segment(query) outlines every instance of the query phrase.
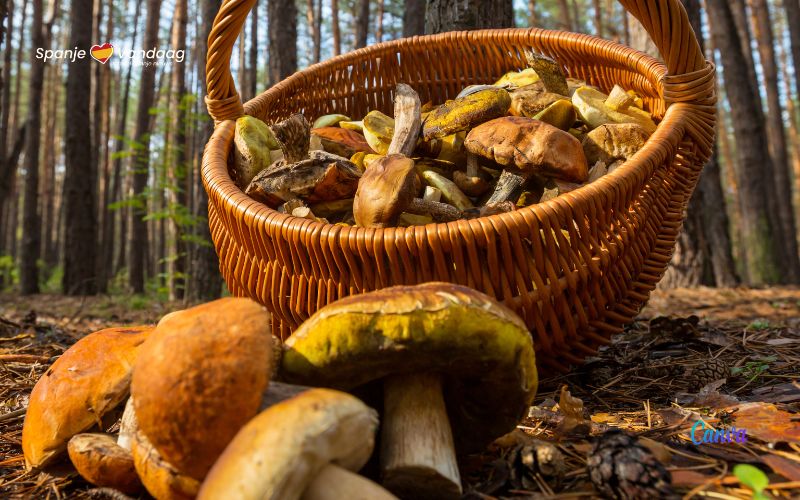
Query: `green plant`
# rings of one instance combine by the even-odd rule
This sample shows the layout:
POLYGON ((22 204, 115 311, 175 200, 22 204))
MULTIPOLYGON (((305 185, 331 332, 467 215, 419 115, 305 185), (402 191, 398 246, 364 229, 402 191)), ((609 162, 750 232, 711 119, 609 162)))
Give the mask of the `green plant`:
POLYGON ((750 329, 757 330, 764 330, 769 329, 771 325, 769 321, 765 319, 759 319, 749 323, 751 324, 747 327, 750 329))
POLYGON ((765 500, 769 498, 763 492, 769 484, 769 480, 766 474, 756 467, 748 464, 738 464, 733 469, 733 473, 739 480, 741 484, 750 488, 753 492, 753 499, 758 500, 765 500))
POLYGON ((769 356, 750 361, 742 366, 731 368, 731 375, 739 375, 745 377, 750 382, 754 381, 768 371, 771 363, 778 359, 773 356, 769 356))

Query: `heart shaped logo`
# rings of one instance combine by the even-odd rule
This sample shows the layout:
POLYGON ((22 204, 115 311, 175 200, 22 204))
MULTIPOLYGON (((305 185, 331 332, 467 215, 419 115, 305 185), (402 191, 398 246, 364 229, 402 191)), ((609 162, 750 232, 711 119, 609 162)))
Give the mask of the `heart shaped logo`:
POLYGON ((105 64, 111 57, 113 55, 114 49, 113 45, 109 43, 105 43, 101 45, 92 45, 90 52, 91 56, 100 63, 105 64))

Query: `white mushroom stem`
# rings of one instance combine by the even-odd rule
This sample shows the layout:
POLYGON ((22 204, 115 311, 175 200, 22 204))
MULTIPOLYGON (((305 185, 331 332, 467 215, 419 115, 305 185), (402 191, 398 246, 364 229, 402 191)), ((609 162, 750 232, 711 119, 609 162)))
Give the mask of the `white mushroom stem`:
POLYGON ((456 457, 452 433, 442 393, 442 383, 439 375, 432 374, 393 375, 384 380, 384 417, 381 440, 381 464, 383 483, 387 488, 403 497, 414 498, 458 498, 461 494, 461 482, 456 457))
POLYGON ((407 157, 411 157, 416 146, 421 126, 421 102, 419 96, 410 86, 401 83, 396 86, 395 96, 394 117, 394 129, 393 136, 387 154, 402 154, 407 157))
POLYGON ((361 476, 346 469, 333 464, 328 464, 319 473, 302 494, 301 500, 398 500, 395 496, 379 485, 361 476))
POLYGON ((431 186, 426 186, 424 192, 423 199, 427 201, 431 201, 440 202, 442 193, 438 188, 431 186))
POLYGON ((133 404, 133 397, 131 396, 127 401, 120 423, 120 428, 118 436, 117 443, 120 447, 129 451, 132 449, 132 442, 134 434, 138 431, 138 422, 135 413, 133 404))
POLYGON ((466 169, 466 175, 471 178, 478 177, 478 167, 479 169, 478 161, 478 157, 473 153, 467 152, 466 156, 467 160, 466 169))

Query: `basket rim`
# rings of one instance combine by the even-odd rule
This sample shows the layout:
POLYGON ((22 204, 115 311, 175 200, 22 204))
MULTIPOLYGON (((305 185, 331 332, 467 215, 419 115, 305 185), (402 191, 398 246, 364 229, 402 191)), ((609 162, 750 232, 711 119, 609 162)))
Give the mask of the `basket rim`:
MULTIPOLYGON (((241 215, 249 213, 258 225, 275 226, 299 232, 339 234, 339 238, 356 237, 357 232, 400 235, 407 231, 421 231, 448 234, 450 226, 464 224, 517 225, 526 213, 541 220, 552 214, 559 215, 582 199, 595 199, 603 196, 613 208, 622 208, 620 193, 625 184, 643 184, 658 161, 653 160, 676 148, 688 120, 689 109, 679 106, 666 106, 665 114, 644 146, 623 165, 599 179, 547 201, 519 208, 511 212, 449 222, 434 222, 419 226, 379 228, 341 225, 305 219, 282 213, 248 196, 231 180, 226 161, 222 169, 218 159, 209 158, 211 151, 222 143, 226 159, 233 142, 233 120, 226 120, 218 123, 206 146, 203 157, 202 179, 208 194, 216 194, 218 199, 241 215)), ((473 44, 484 36, 504 38, 519 46, 532 45, 526 39, 540 38, 556 44, 593 45, 591 50, 606 59, 614 58, 618 64, 645 77, 654 84, 659 100, 665 103, 663 83, 667 73, 667 66, 651 56, 616 42, 591 35, 537 28, 509 28, 467 31, 459 31, 397 39, 354 50, 312 65, 289 76, 244 104, 245 115, 256 116, 255 109, 290 85, 303 85, 309 75, 330 70, 370 57, 380 56, 406 44, 425 42, 431 43, 460 41, 473 44)))

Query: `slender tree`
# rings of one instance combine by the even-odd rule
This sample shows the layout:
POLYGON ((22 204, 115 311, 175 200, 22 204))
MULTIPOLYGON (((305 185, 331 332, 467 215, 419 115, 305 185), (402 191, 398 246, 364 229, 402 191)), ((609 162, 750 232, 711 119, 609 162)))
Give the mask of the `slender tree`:
POLYGON ((42 0, 33 0, 33 8, 31 32, 32 40, 30 63, 30 76, 28 85, 29 102, 37 104, 28 106, 28 118, 29 130, 26 135, 25 156, 25 181, 23 207, 22 257, 20 265, 20 290, 22 294, 33 294, 39 292, 38 274, 38 261, 40 253, 41 221, 38 210, 38 198, 40 159, 41 108, 38 104, 42 99, 44 79, 44 61, 36 56, 36 47, 44 47, 43 10, 42 0))
POLYGON ((783 120, 783 112, 778 83, 778 76, 771 18, 766 0, 752 0, 751 6, 763 81, 767 99, 767 110, 766 119, 768 143, 773 170, 773 196, 777 202, 778 216, 781 228, 779 241, 782 247, 784 276, 784 282, 794 284, 800 283, 800 256, 798 249, 793 203, 791 191, 790 161, 787 152, 787 143, 783 120))
POLYGON ((426 11, 426 19, 425 30, 427 34, 459 30, 513 27, 513 2, 509 0, 468 0, 461 2, 450 0, 428 0, 426 11))
MULTIPOLYGON (((133 169, 132 182, 133 192, 136 202, 133 206, 131 222, 131 239, 129 259, 129 284, 135 293, 144 293, 145 249, 148 243, 147 226, 143 219, 146 214, 146 201, 143 196, 148 183, 151 123, 150 112, 154 99, 156 69, 155 60, 144 59, 146 64, 142 67, 134 137, 137 142, 133 157, 133 169)), ((160 17, 161 0, 147 0, 147 19, 143 46, 145 50, 156 46, 158 41, 158 21, 160 17)))
POLYGON ((528 0, 528 27, 537 27, 537 17, 536 8, 537 10, 536 0, 528 0))
MULTIPOLYGON (((249 88, 244 90, 251 99, 257 95, 258 67, 258 22, 259 18, 258 11, 258 3, 254 4, 250 14, 251 20, 250 31, 251 39, 249 51, 248 80, 249 88)), ((184 49, 186 44, 184 35, 184 49)))
POLYGON ((319 62, 320 56, 320 33, 317 28, 315 5, 314 0, 306 0, 306 15, 308 34, 312 41, 311 47, 308 48, 311 50, 310 58, 313 63, 319 62))
POLYGON ((354 34, 354 49, 365 47, 367 44, 367 38, 369 30, 370 0, 355 0, 354 5, 354 16, 353 14, 354 24, 353 30, 354 34))
MULTIPOLYGON (((339 7, 338 0, 331 0, 331 22, 333 50, 333 55, 336 56, 341 54, 341 40, 339 18, 339 7)), ((404 27, 405 25, 405 19, 404 21, 404 27)))
MULTIPOLYGON (((297 31, 296 27, 297 9, 294 0, 268 0, 269 60, 270 82, 274 84, 289 76, 297 70, 297 31)), ((219 3, 213 14, 219 9, 219 3)), ((205 75, 202 75, 202 80, 205 81, 205 75)))
POLYGON ((800 68, 800 0, 784 0, 784 5, 786 13, 787 27, 790 37, 790 46, 793 64, 795 69, 795 74, 796 96, 800 100, 800 77, 797 76, 797 68, 800 68))
POLYGON ((380 43, 383 38, 383 29, 384 7, 384 0, 377 0, 376 24, 375 39, 376 43, 380 43))
POLYGON ((746 68, 741 62, 745 60, 730 4, 723 0, 707 0, 706 4, 710 18, 713 38, 725 69, 724 78, 725 89, 730 101, 738 161, 737 176, 740 199, 740 224, 748 284, 755 285, 774 283, 780 280, 779 266, 780 254, 767 202, 770 197, 771 182, 763 168, 770 160, 763 123, 752 118, 758 115, 754 89, 746 68))
POLYGON ((403 21, 403 37, 408 37, 425 34, 426 0, 404 0, 403 21))
POLYGON ((599 37, 603 37, 604 30, 603 29, 603 16, 602 14, 603 10, 601 4, 601 0, 593 0, 594 22, 595 35, 599 37))
MULTIPOLYGON (((86 132, 91 130, 90 107, 90 96, 87 90, 87 83, 91 81, 91 58, 86 57, 69 64, 67 77, 65 127, 66 132, 64 194, 65 229, 64 250, 64 273, 62 281, 62 292, 68 295, 86 295, 96 293, 96 234, 97 228, 96 213, 96 184, 91 139, 87 140, 86 132)), ((93 17, 85 14, 92 11, 92 0, 72 0, 70 11, 70 47, 91 47, 93 17)))
POLYGON ((572 18, 569 5, 568 0, 558 0, 559 18, 559 29, 563 30, 570 31, 574 30, 572 22, 572 18))

